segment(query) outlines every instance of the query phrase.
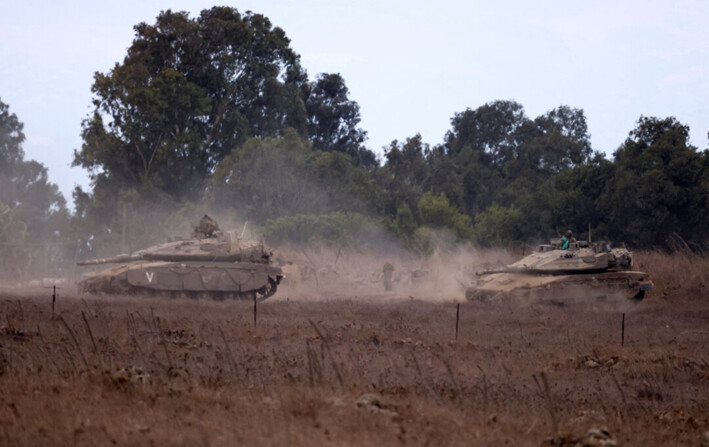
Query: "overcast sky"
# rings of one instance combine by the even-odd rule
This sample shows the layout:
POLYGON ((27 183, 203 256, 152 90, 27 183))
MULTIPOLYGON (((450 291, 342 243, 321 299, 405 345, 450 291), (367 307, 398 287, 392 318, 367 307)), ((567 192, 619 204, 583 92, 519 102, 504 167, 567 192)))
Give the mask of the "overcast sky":
POLYGON ((431 145, 441 143, 454 114, 497 99, 514 100, 522 104, 531 119, 563 104, 585 110, 594 149, 612 155, 641 116, 674 117, 691 128, 691 143, 706 150, 709 121, 709 0, 533 1, 421 1, 255 0, 214 2, 181 0, 124 0, 120 2, 27 0, 3 3, 0 15, 0 98, 24 124, 26 159, 35 159, 47 165, 51 182, 57 183, 70 204, 73 185, 89 186, 87 172, 70 166, 73 150, 81 147, 80 122, 91 112, 91 87, 95 71, 106 72, 123 59, 133 39, 133 26, 141 22, 153 23, 161 10, 186 11, 195 18, 201 10, 223 4, 263 14, 285 31, 311 80, 319 73, 341 73, 350 91, 350 98, 360 104, 361 127, 369 133, 368 147, 378 153, 394 139, 403 140, 418 133, 431 145))

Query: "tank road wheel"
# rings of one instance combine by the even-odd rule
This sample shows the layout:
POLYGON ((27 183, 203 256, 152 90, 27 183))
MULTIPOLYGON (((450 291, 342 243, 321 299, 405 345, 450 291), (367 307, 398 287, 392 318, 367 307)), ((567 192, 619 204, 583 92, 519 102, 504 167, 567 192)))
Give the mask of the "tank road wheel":
POLYGON ((211 292, 207 291, 189 291, 191 292, 187 292, 188 296, 190 299, 199 300, 208 300, 212 299, 213 295, 211 292))
POLYGON ((239 299, 249 301, 253 301, 257 299, 257 295, 256 292, 243 292, 237 295, 239 299))
POLYGON ((266 285, 257 292, 263 296, 257 298, 258 301, 262 301, 272 296, 276 293, 277 289, 277 285, 276 281, 271 278, 268 279, 268 284, 266 285))
POLYGON ((210 298, 215 301, 223 301, 229 297, 231 295, 227 292, 224 292, 221 291, 217 292, 211 292, 210 294, 210 298))
POLYGON ((114 294, 127 295, 135 295, 135 291, 131 285, 125 281, 116 277, 112 277, 109 281, 106 288, 106 292, 114 294))

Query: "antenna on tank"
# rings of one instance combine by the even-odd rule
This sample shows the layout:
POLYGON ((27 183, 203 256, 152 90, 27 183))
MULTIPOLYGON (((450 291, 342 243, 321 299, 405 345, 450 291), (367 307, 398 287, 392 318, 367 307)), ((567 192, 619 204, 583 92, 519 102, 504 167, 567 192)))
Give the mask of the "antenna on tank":
POLYGON ((240 238, 241 239, 243 239, 246 228, 248 222, 247 220, 244 224, 244 226, 241 233, 240 238))
POLYGON ((589 224, 588 227, 589 228, 588 233, 588 242, 590 245, 592 241, 591 236, 591 224, 589 224))

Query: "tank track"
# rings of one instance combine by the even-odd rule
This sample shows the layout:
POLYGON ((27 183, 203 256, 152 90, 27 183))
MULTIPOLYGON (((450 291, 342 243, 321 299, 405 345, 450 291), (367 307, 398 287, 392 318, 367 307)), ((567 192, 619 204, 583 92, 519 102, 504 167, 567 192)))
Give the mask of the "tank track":
POLYGON ((206 291, 182 291, 160 290, 133 286, 127 282, 118 280, 114 278, 109 281, 85 281, 78 284, 78 294, 139 296, 174 299, 182 298, 195 299, 211 299, 216 301, 237 300, 262 302, 275 294, 277 290, 277 282, 270 278, 267 284, 259 290, 244 292, 206 291))

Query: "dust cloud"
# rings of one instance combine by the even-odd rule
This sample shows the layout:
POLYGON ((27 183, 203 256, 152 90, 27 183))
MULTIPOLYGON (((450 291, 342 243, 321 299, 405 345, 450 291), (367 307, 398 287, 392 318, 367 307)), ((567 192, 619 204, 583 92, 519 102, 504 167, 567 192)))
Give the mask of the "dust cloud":
POLYGON ((484 265, 502 260, 509 261, 510 254, 500 250, 480 250, 467 243, 435 249, 431 255, 419 256, 406 251, 392 243, 383 243, 375 249, 360 250, 340 247, 322 247, 283 245, 274 247, 274 264, 284 271, 284 278, 278 292, 272 299, 297 300, 325 300, 343 298, 357 298, 386 301, 408 299, 431 301, 464 301, 466 288, 473 284, 476 272, 484 265), (391 290, 385 290, 383 267, 388 260, 394 267, 391 290))

